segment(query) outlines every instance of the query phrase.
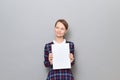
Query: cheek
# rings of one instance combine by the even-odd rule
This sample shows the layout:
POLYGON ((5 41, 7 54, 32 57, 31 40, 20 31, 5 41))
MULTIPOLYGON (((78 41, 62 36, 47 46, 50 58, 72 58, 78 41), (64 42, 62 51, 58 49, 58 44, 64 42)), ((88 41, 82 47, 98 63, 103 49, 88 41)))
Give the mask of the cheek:
POLYGON ((57 32, 57 29, 54 29, 55 32, 57 32))
POLYGON ((67 31, 62 31, 62 34, 65 34, 66 32, 67 31))

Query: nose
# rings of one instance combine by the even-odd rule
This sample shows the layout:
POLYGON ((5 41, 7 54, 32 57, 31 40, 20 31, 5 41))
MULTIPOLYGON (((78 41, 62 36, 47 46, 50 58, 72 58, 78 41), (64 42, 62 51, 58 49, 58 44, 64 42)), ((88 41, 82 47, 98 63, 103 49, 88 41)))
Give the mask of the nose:
POLYGON ((56 30, 59 32, 61 32, 61 29, 56 30))

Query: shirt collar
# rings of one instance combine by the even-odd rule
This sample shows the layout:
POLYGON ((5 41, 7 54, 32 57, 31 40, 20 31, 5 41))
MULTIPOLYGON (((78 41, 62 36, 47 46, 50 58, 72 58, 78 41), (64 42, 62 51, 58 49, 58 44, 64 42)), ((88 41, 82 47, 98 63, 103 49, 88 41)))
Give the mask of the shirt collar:
POLYGON ((63 42, 59 43, 54 40, 53 41, 54 44, 62 44, 66 43, 66 39, 64 39, 63 42))

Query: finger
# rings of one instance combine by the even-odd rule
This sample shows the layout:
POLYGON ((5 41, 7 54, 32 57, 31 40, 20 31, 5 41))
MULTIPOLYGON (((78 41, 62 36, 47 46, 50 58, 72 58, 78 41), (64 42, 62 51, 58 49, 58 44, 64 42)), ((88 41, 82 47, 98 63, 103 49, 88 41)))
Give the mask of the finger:
POLYGON ((49 53, 49 56, 53 56, 53 54, 51 53, 49 53))

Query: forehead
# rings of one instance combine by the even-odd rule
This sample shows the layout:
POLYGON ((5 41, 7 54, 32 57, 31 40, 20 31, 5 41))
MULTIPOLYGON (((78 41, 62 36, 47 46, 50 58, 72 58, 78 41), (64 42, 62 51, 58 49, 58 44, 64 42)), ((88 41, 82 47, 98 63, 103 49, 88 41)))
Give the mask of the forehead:
POLYGON ((64 23, 59 22, 57 22, 56 27, 64 28, 66 27, 62 24, 64 23))

